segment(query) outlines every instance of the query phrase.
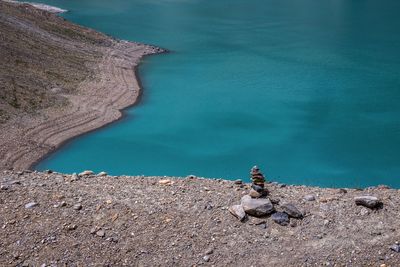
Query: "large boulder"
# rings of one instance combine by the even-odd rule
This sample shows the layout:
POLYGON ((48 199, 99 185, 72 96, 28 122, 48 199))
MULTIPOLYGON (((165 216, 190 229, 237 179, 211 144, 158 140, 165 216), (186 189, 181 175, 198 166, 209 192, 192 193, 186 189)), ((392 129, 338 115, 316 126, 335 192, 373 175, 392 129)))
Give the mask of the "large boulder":
POLYGON ((231 214, 235 216, 235 217, 241 221, 244 221, 246 217, 246 214, 242 206, 240 205, 233 205, 228 209, 231 214))
POLYGON ((354 200, 357 206, 358 205, 359 205, 367 207, 372 209, 380 207, 382 204, 382 203, 377 197, 371 196, 358 196, 360 197, 355 197, 354 200))
POLYGON ((252 198, 248 195, 244 195, 241 200, 241 204, 245 212, 250 215, 258 217, 265 216, 270 214, 275 210, 273 205, 269 199, 267 198, 261 198, 255 199, 257 198, 252 198))
POLYGON ((281 205, 282 210, 291 217, 293 218, 297 218, 299 219, 303 217, 303 213, 293 204, 289 203, 284 203, 286 204, 281 205))

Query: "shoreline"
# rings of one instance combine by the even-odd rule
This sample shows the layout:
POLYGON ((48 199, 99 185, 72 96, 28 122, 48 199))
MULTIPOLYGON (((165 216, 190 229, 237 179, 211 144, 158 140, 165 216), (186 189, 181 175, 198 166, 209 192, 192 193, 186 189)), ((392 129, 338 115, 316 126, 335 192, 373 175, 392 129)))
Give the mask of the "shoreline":
MULTIPOLYGON (((50 16, 52 22, 63 28, 67 34, 57 35, 47 33, 46 42, 68 49, 72 52, 77 51, 89 54, 98 54, 99 56, 85 62, 85 66, 90 70, 90 74, 85 77, 75 88, 73 92, 63 92, 57 93, 59 97, 66 99, 68 105, 55 105, 46 109, 36 111, 32 113, 22 114, 2 124, 0 128, 0 169, 26 170, 34 168, 39 162, 73 139, 99 129, 124 118, 123 110, 138 103, 143 89, 137 69, 144 57, 169 52, 156 46, 116 39, 93 30, 70 22, 50 12, 41 10, 31 5, 24 8, 26 13, 40 11, 39 15, 50 16), (102 40, 98 43, 93 43, 84 39, 72 40, 68 34, 71 28, 78 29, 82 37, 87 38, 93 35, 99 35, 102 40)), ((32 31, 44 30, 32 24, 32 31)), ((7 2, 11 5, 19 6, 21 5, 7 2)))
POLYGON ((140 77, 138 73, 138 69, 142 63, 142 60, 149 56, 158 55, 169 53, 169 51, 163 48, 163 52, 154 54, 150 54, 142 56, 139 63, 134 67, 133 71, 140 89, 137 97, 134 102, 130 105, 123 108, 118 111, 122 112, 120 117, 110 122, 100 126, 97 128, 87 131, 81 133, 72 137, 67 139, 59 144, 47 153, 42 156, 42 157, 31 163, 27 169, 30 170, 36 170, 36 166, 42 161, 46 159, 51 156, 63 147, 74 141, 74 140, 83 136, 102 129, 107 127, 111 127, 112 125, 121 121, 127 116, 125 110, 133 107, 140 104, 144 88, 141 81, 140 77))
MULTIPOLYGON (((131 74, 137 85, 137 90, 131 91, 126 87, 123 93, 128 95, 124 101, 116 106, 99 106, 94 109, 110 109, 108 110, 104 110, 103 113, 92 120, 88 120, 86 123, 80 124, 81 119, 85 114, 80 117, 75 118, 77 125, 58 132, 56 138, 56 142, 52 142, 50 146, 46 146, 46 142, 40 144, 42 148, 47 147, 43 150, 30 158, 29 154, 32 154, 36 151, 29 151, 13 160, 11 164, 14 170, 29 170, 33 169, 43 160, 69 142, 73 141, 74 139, 111 125, 123 119, 125 115, 124 110, 138 104, 140 100, 143 88, 137 70, 144 57, 164 53, 168 51, 154 46, 149 46, 127 41, 117 41, 117 44, 125 43, 134 46, 141 46, 146 49, 150 49, 143 54, 137 57, 132 57, 132 62, 126 61, 133 68, 127 71, 132 73, 131 74), (75 131, 73 133, 69 133, 71 129, 75 131)), ((56 126, 53 126, 51 130, 58 130, 56 126)), ((58 117, 61 117, 67 113, 61 113, 58 117)), ((78 99, 77 105, 82 104, 78 99)), ((120 49, 112 49, 112 51, 117 51, 120 49)), ((123 82, 119 81, 119 87, 123 82)), ((92 83, 92 78, 88 80, 92 83)), ((55 118, 52 120, 56 120, 59 118, 55 118)), ((37 134, 43 134, 42 132, 37 134)), ((35 137, 30 139, 36 139, 35 137)))

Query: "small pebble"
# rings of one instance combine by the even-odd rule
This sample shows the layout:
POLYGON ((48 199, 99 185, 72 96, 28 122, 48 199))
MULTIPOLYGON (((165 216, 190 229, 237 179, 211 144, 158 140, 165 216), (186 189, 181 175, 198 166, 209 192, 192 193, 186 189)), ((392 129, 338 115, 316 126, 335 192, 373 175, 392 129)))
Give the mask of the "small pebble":
POLYGON ((267 228, 267 224, 266 223, 263 223, 258 225, 261 229, 266 229, 267 228))
POLYGON ((393 245, 389 248, 392 250, 398 253, 400 252, 400 245, 396 244, 394 245, 393 245))
POLYGON ((100 230, 96 232, 96 235, 100 237, 104 237, 105 235, 105 231, 104 230, 100 230))
POLYGON ((25 205, 26 210, 27 209, 30 209, 35 207, 39 205, 38 204, 34 202, 31 202, 25 205))
POLYGON ((81 210, 82 208, 82 206, 79 202, 77 205, 76 203, 73 207, 74 210, 81 210))
POLYGON ((304 195, 304 200, 309 201, 315 201, 316 199, 314 195, 306 195, 305 197, 304 195))
POLYGON ((65 228, 70 231, 77 229, 77 225, 73 224, 71 225, 69 225, 65 228))
POLYGON ((56 204, 55 203, 54 207, 57 208, 66 206, 66 202, 64 201, 61 202, 56 204))
POLYGON ((203 259, 205 262, 209 262, 210 258, 207 254, 206 256, 203 257, 203 259))
POLYGON ((368 215, 370 213, 368 209, 363 207, 360 212, 360 215, 363 216, 368 215))
POLYGON ((213 254, 214 251, 213 248, 209 248, 205 253, 206 255, 210 255, 213 254))
POLYGON ((4 184, 0 185, 0 190, 7 190, 10 188, 6 185, 2 185, 4 184))

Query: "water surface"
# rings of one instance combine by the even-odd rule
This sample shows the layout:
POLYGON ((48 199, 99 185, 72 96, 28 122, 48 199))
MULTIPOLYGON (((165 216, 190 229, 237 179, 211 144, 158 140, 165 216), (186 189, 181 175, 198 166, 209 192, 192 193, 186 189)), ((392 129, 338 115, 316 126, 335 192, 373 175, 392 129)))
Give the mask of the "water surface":
POLYGON ((51 169, 69 173, 89 169, 108 172, 115 175, 171 175, 184 176, 190 174, 208 177, 247 178, 250 167, 258 163, 269 179, 292 184, 359 187, 380 184, 387 184, 400 188, 400 15, 400 1, 396 0, 246 0, 119 0, 115 1, 95 0, 49 0, 42 2, 70 10, 64 16, 74 22, 94 28, 119 38, 153 44, 169 49, 173 53, 146 58, 139 71, 144 88, 142 103, 127 110, 125 119, 108 127, 73 140, 38 165, 37 169, 51 169))

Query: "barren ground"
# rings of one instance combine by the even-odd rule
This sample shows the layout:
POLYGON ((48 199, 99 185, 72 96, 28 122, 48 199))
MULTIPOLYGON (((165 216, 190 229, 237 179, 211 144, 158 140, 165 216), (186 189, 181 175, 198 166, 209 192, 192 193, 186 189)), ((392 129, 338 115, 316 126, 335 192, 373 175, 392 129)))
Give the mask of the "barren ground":
POLYGON ((249 185, 236 185, 233 181, 192 178, 169 178, 173 183, 165 186, 158 182, 165 177, 90 176, 75 180, 71 175, 36 173, 18 173, 6 171, 0 174, 0 178, 3 188, 0 192, 0 266, 41 266, 42 264, 60 266, 190 266, 204 265, 211 266, 376 266, 383 264, 390 266, 400 266, 400 254, 390 250, 390 246, 400 239, 399 230, 400 219, 399 212, 400 195, 398 190, 379 188, 360 190, 323 189, 314 187, 294 186, 282 187, 276 184, 267 184, 271 193, 270 198, 281 203, 291 202, 305 213, 305 218, 301 220, 291 219, 290 226, 281 226, 272 221, 270 217, 260 219, 251 217, 245 222, 240 222, 228 212, 227 207, 239 203, 241 196, 249 191, 249 185), (353 198, 362 195, 375 195, 383 201, 383 209, 373 210, 355 205, 353 198), (313 194, 317 201, 306 201, 302 198, 308 194, 313 194), (24 205, 33 201, 39 205, 28 210, 24 205), (73 209, 76 204, 83 206, 80 210, 73 209), (64 201, 66 206, 59 206, 64 201))

